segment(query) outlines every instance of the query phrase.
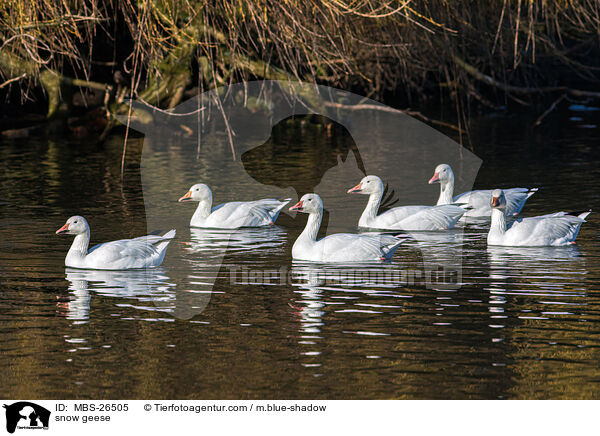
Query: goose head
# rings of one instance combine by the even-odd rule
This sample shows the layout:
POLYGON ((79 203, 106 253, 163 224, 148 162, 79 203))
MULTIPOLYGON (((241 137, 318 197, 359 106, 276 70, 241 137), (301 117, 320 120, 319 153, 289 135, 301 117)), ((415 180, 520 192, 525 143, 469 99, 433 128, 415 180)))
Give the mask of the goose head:
POLYGON ((201 202, 207 200, 212 201, 212 193, 210 189, 207 185, 203 184, 195 184, 189 189, 187 193, 178 200, 180 202, 187 202, 192 201, 201 202))
POLYGON ((383 183, 379 177, 374 175, 368 175, 361 180, 359 184, 352 188, 347 191, 347 193, 353 193, 366 194, 368 195, 376 193, 377 194, 382 193, 384 188, 383 183))
POLYGON ((428 183, 431 184, 438 183, 445 184, 450 181, 454 179, 454 175, 451 167, 447 164, 440 164, 434 169, 434 174, 428 183))
POLYGON ((63 235, 77 235, 85 233, 89 230, 89 226, 86 220, 81 216, 71 216, 61 228, 56 231, 56 234, 63 235))
POLYGON ((504 193, 502 189, 497 189, 492 192, 491 201, 490 205, 493 209, 497 209, 503 211, 506 209, 506 198, 504 193))
POLYGON ((304 195, 297 204, 289 208, 290 211, 297 211, 307 213, 318 213, 322 212, 323 206, 320 196, 314 193, 310 193, 304 195))

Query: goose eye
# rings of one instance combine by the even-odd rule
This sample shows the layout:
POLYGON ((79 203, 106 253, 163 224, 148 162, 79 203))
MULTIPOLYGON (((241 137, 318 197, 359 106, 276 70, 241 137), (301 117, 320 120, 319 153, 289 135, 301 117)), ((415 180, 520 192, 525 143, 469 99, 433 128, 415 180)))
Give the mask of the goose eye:
POLYGON ((78 221, 76 220, 74 221, 75 225, 78 221))

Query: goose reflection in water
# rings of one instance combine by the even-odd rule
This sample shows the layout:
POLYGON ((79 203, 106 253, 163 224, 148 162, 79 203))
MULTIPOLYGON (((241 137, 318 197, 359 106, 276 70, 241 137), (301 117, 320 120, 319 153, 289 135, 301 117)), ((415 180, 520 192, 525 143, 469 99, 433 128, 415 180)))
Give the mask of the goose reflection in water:
MULTIPOLYGON (((303 305, 303 307, 299 307, 299 320, 301 324, 300 332, 310 335, 319 334, 323 325, 322 317, 324 313, 322 310, 324 304, 321 300, 323 290, 317 286, 323 282, 315 277, 310 267, 300 267, 296 264, 292 268, 292 285, 298 289, 294 291, 300 294, 301 299, 294 303, 303 305)), ((302 336, 303 339, 312 339, 319 338, 319 336, 302 336)))
POLYGON ((124 299, 135 300, 135 303, 125 303, 120 300, 115 304, 121 307, 134 307, 141 310, 171 312, 173 308, 175 299, 174 286, 162 268, 118 271, 98 270, 89 270, 66 268, 66 279, 69 283, 72 298, 67 304, 65 315, 67 319, 80 321, 89 319, 90 302, 91 298, 90 290, 102 296, 124 299))
POLYGON ((318 319, 319 325, 323 325, 321 309, 327 304, 346 305, 345 301, 352 301, 353 311, 361 311, 353 307, 353 302, 362 295, 373 296, 385 296, 396 295, 400 286, 402 286, 402 271, 392 264, 364 265, 351 264, 343 265, 320 264, 308 262, 294 261, 292 265, 290 282, 293 287, 297 288, 296 292, 301 294, 303 298, 300 302, 307 305, 301 310, 302 322, 307 322, 309 327, 314 327, 314 322, 318 319), (324 292, 337 300, 335 303, 322 303, 321 298, 324 292))
POLYGON ((490 264, 490 272, 489 276, 493 286, 503 289, 509 289, 516 286, 532 288, 532 292, 577 293, 577 282, 581 282, 580 288, 582 292, 585 287, 584 281, 587 271, 579 250, 576 246, 558 247, 494 247, 488 246, 487 251, 490 264), (563 289, 567 283, 570 289, 563 289))
POLYGON ((416 248, 421 252, 424 266, 426 270, 434 269, 434 267, 441 267, 450 270, 456 270, 460 268, 462 264, 462 258, 464 243, 469 238, 463 231, 458 229, 444 232, 410 232, 410 238, 406 244, 407 247, 411 246, 416 248))
POLYGON ((404 285, 406 280, 406 271, 397 264, 387 263, 376 264, 372 263, 338 263, 334 264, 299 261, 292 261, 291 280, 293 286, 310 289, 316 288, 324 290, 345 292, 375 294, 382 292, 392 291, 404 285))
POLYGON ((359 330, 351 327, 357 326, 355 316, 365 315, 378 317, 387 310, 398 310, 402 308, 402 303, 390 303, 390 297, 395 301, 406 298, 412 298, 412 295, 401 295, 402 284, 397 280, 401 273, 396 264, 359 265, 355 264, 325 264, 297 261, 292 264, 290 283, 299 298, 293 302, 300 325, 298 342, 302 347, 302 365, 306 367, 321 366, 322 339, 326 336, 323 332, 327 315, 336 318, 336 324, 342 322, 350 328, 344 328, 343 333, 361 335, 380 335, 386 333, 359 330))
POLYGON ((190 228, 190 242, 188 247, 190 251, 213 257, 222 257, 228 252, 242 252, 246 253, 250 251, 258 250, 264 253, 268 253, 281 247, 285 241, 285 232, 281 227, 274 225, 273 226, 256 228, 245 228, 234 230, 222 230, 195 228, 190 228))
POLYGON ((270 259, 277 250, 284 251, 285 233, 281 228, 275 225, 261 228, 243 228, 234 230, 216 229, 190 228, 190 235, 189 242, 183 242, 187 254, 171 269, 178 287, 176 309, 173 315, 180 319, 189 319, 205 310, 210 302, 213 293, 223 293, 219 288, 214 288, 222 268, 228 269, 236 275, 239 264, 254 263, 261 258, 270 259), (226 255, 234 255, 233 259, 226 259, 226 255))
POLYGON ((282 250, 285 242, 285 233, 279 226, 272 226, 261 228, 252 228, 232 230, 222 230, 190 228, 190 242, 186 244, 191 256, 186 256, 185 260, 189 266, 188 276, 191 284, 202 285, 206 291, 213 286, 222 268, 226 254, 241 255, 231 266, 236 267, 238 263, 248 262, 249 258, 252 262, 256 262, 258 257, 268 258, 273 255, 273 251, 282 250), (251 252, 252 256, 248 257, 251 252))
POLYGON ((528 277, 538 277, 542 276, 550 278, 560 278, 561 274, 567 274, 572 273, 579 274, 586 271, 581 267, 584 267, 583 259, 577 246, 576 245, 561 247, 520 247, 488 246, 487 251, 490 264, 490 271, 496 273, 506 269, 506 274, 528 277))
POLYGON ((293 291, 299 295, 299 300, 295 300, 292 306, 297 315, 297 320, 300 324, 299 332, 298 343, 303 346, 300 353, 303 358, 301 360, 301 365, 305 367, 313 367, 317 368, 322 365, 320 357, 322 352, 322 347, 319 346, 319 341, 324 338, 321 334, 324 324, 323 320, 325 303, 322 300, 323 289, 319 287, 324 281, 318 277, 319 268, 308 263, 294 261, 292 265, 290 281, 292 286, 297 288, 293 291))
MULTIPOLYGON (((442 232, 406 232, 408 238, 401 248, 402 250, 393 261, 393 268, 401 268, 405 273, 410 268, 412 276, 409 283, 404 280, 404 284, 410 284, 419 286, 434 287, 442 286, 449 289, 461 286, 463 263, 463 253, 466 243, 476 240, 477 235, 464 233, 462 229, 455 229, 442 232)), ((363 230, 361 233, 370 233, 363 230)), ((400 233, 400 237, 405 236, 400 233)))
MULTIPOLYGON (((560 247, 512 247, 488 246, 487 251, 489 262, 489 310, 492 318, 508 318, 509 312, 521 319, 548 319, 548 316, 568 315, 572 312, 565 311, 565 307, 573 308, 586 304, 587 289, 590 285, 586 283, 587 269, 579 250, 576 246, 560 247), (532 297, 532 300, 525 297, 532 297)), ((504 322, 496 319, 491 323, 497 328, 504 326, 504 322)))

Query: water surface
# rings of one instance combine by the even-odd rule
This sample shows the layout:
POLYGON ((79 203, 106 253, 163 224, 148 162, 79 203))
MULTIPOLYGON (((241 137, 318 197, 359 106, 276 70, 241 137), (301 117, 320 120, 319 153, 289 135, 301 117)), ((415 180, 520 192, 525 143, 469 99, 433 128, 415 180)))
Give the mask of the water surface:
MULTIPOLYGON (((101 147, 88 140, 34 138, 1 141, 0 148, 3 170, 0 174, 0 334, 1 395, 6 398, 116 398, 241 399, 257 398, 394 399, 600 398, 600 251, 596 213, 583 227, 576 246, 565 248, 486 248, 486 223, 476 223, 457 233, 416 235, 404 244, 390 263, 357 267, 292 262, 290 250, 306 219, 282 214, 275 227, 237 232, 210 232, 185 226, 194 206, 175 202, 185 192, 191 179, 226 180, 228 187, 214 187, 215 202, 248 198, 243 181, 229 175, 226 167, 208 169, 201 175, 185 162, 165 174, 160 208, 173 211, 173 224, 179 231, 161 268, 151 271, 106 272, 65 269, 64 258, 72 239, 53 234, 71 214, 85 215, 92 226, 92 243, 142 235, 147 231, 144 199, 139 171, 140 143, 132 140, 123 184, 119 172, 122 138, 117 135, 101 147), (460 274, 448 283, 429 284, 417 274, 436 264, 455 267, 460 274), (356 277, 356 269, 370 273, 356 277)), ((600 209, 597 184, 600 173, 597 120, 573 115, 535 130, 515 119, 483 118, 473 126, 473 149, 484 161, 476 182, 478 187, 541 186, 522 212, 527 216, 563 210, 600 209)), ((315 167, 346 152, 352 141, 342 129, 325 129, 322 125, 296 122, 280 125, 258 157, 248 154, 243 162, 249 173, 311 189, 315 167)), ((353 231, 366 198, 341 195, 328 199, 327 231, 353 231)), ((422 203, 436 203, 438 187, 425 187, 422 203)), ((395 187, 400 204, 414 200, 414 194, 395 187)), ((434 168, 411 169, 426 183, 434 168)), ((381 144, 383 161, 397 144, 381 144)), ((160 167, 167 155, 157 152, 153 163, 160 167)), ((177 151, 177 142, 164 145, 166 154, 177 151)))

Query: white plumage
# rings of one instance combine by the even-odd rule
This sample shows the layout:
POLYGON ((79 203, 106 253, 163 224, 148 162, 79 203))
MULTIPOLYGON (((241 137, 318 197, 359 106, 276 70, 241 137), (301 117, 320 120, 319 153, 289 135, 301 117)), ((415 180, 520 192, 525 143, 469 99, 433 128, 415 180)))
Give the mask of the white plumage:
MULTIPOLYGON (((441 164, 436 167, 433 177, 429 180, 429 184, 440 183, 440 196, 437 203, 439 205, 455 203, 465 204, 467 209, 465 216, 474 217, 484 217, 491 216, 492 210, 490 206, 490 201, 492 190, 478 190, 470 191, 454 196, 454 175, 450 166, 446 164, 441 164)), ((528 198, 532 196, 537 190, 537 188, 512 188, 504 190, 507 203, 506 214, 510 216, 520 213, 528 198)))
POLYGON ((260 227, 274 224, 280 212, 283 208, 291 199, 286 199, 282 201, 274 199, 266 199, 244 202, 239 201, 226 203, 212 207, 212 193, 209 187, 204 184, 197 184, 192 186, 186 194, 178 200, 181 202, 196 201, 199 203, 197 208, 190 221, 190 226, 195 227, 221 229, 235 229, 245 227, 260 227))
POLYGON ((398 247, 404 240, 388 235, 374 235, 341 233, 330 235, 318 240, 316 239, 323 215, 323 205, 320 197, 315 193, 304 195, 299 202, 289 209, 304 212, 309 214, 306 227, 294 244, 292 250, 292 259, 319 262, 354 262, 379 261, 391 258, 398 247))
POLYGON ((348 193, 357 193, 369 195, 369 200, 359 220, 359 227, 387 230, 422 231, 430 231, 447 230, 453 228, 466 211, 462 208, 456 205, 425 206, 420 205, 396 207, 381 214, 377 214, 384 190, 384 184, 378 176, 371 175, 363 178, 357 186, 348 190, 348 193))
POLYGON ((78 216, 73 216, 55 233, 60 234, 76 235, 65 261, 65 266, 75 268, 113 270, 135 269, 159 266, 163 260, 169 243, 175 236, 175 230, 171 230, 162 236, 156 235, 148 235, 132 239, 125 239, 99 244, 88 250, 90 238, 90 228, 85 218, 78 216))
POLYGON ((573 244, 585 219, 592 211, 582 212, 576 216, 561 212, 534 217, 518 219, 507 225, 505 212, 507 203, 503 190, 494 190, 490 196, 490 204, 493 209, 490 229, 487 239, 488 245, 515 246, 561 246, 573 244))

